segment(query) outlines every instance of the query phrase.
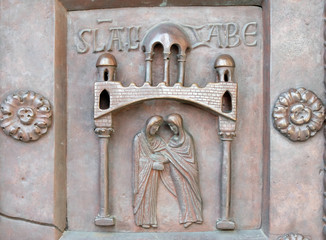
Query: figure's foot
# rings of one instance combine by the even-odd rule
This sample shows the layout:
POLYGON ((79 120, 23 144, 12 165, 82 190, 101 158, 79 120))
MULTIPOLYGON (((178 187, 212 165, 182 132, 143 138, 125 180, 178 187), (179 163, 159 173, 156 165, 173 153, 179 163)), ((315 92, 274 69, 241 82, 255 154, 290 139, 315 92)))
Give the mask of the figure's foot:
POLYGON ((150 228, 150 225, 146 224, 143 224, 142 227, 146 229, 150 228))
POLYGON ((186 222, 184 225, 185 228, 190 227, 188 226, 192 225, 192 222, 186 222))
POLYGON ((151 224, 151 227, 156 228, 159 226, 157 224, 153 224, 152 226, 151 224))
POLYGON ((202 224, 203 221, 202 220, 198 220, 194 223, 198 224, 202 224))

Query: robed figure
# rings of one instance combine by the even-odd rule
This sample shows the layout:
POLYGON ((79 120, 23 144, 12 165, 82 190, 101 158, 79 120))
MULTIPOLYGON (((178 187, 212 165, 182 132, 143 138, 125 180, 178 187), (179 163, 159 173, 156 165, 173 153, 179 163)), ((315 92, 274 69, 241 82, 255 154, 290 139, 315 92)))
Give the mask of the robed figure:
POLYGON ((145 128, 134 137, 133 146, 133 165, 134 169, 133 194, 133 209, 136 225, 144 228, 157 227, 157 198, 158 178, 160 173, 164 168, 163 164, 166 160, 160 152, 166 148, 166 144, 161 137, 156 134, 160 126, 163 122, 163 118, 160 116, 153 116, 147 120, 145 128))
POLYGON ((170 128, 174 134, 171 138, 166 149, 170 156, 169 158, 170 164, 170 172, 174 185, 180 209, 180 217, 179 222, 186 227, 190 226, 193 223, 202 223, 202 200, 199 187, 199 176, 198 165, 195 156, 194 145, 192 137, 183 127, 183 118, 178 114, 172 114, 168 116, 166 121, 170 128))
POLYGON ((136 225, 144 228, 157 227, 157 198, 158 180, 159 176, 165 186, 178 200, 180 211, 180 217, 179 222, 187 227, 194 223, 202 223, 202 201, 199 188, 199 178, 197 162, 195 158, 194 145, 191 135, 184 130, 182 117, 178 114, 170 114, 166 121, 174 135, 170 139, 168 144, 156 133, 163 122, 162 116, 154 116, 148 119, 146 123, 145 128, 134 137, 133 146, 133 210, 136 225))

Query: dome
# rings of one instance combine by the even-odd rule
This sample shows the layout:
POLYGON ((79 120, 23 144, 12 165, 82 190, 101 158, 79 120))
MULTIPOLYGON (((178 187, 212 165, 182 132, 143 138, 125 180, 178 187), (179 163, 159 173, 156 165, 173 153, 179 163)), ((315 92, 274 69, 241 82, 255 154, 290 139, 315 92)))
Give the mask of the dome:
POLYGON ((116 68, 117 64, 115 57, 111 54, 109 53, 105 53, 101 55, 100 55, 97 61, 96 66, 96 67, 109 66, 115 66, 116 68))
POLYGON ((154 45, 158 43, 162 44, 165 52, 170 52, 171 45, 177 45, 179 49, 179 53, 185 53, 186 49, 191 46, 189 38, 187 34, 179 25, 172 23, 162 23, 155 26, 148 31, 143 40, 141 45, 144 52, 152 52, 154 45))
POLYGON ((222 54, 224 55, 220 55, 216 60, 214 66, 215 68, 224 67, 235 67, 235 65, 234 61, 232 57, 226 54, 222 54))

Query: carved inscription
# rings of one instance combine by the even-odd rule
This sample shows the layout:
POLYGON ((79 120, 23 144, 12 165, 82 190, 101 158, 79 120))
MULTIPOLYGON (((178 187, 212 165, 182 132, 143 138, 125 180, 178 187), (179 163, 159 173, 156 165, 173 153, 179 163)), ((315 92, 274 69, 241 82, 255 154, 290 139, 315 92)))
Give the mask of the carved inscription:
POLYGON ((231 48, 239 46, 242 42, 246 46, 252 47, 257 45, 257 39, 255 38, 257 35, 257 22, 251 22, 244 24, 241 28, 239 24, 232 22, 225 23, 217 23, 207 24, 199 26, 183 25, 185 29, 191 32, 190 37, 192 33, 195 40, 192 44, 192 49, 200 46, 224 48, 231 48))
POLYGON ((133 207, 136 225, 145 228, 158 227, 156 212, 157 206, 157 191, 159 176, 165 186, 178 200, 180 211, 179 223, 184 225, 185 228, 194 223, 202 223, 202 200, 199 188, 199 177, 198 166, 195 158, 194 145, 191 135, 184 129, 182 117, 178 114, 171 114, 166 118, 166 122, 169 126, 174 135, 171 138, 167 144, 157 133, 158 129, 163 123, 163 118, 160 116, 154 116, 148 119, 144 129, 135 136, 133 142, 133 162, 134 170, 133 193, 133 207))
POLYGON ((126 50, 126 51, 138 49, 140 40, 139 39, 139 32, 140 26, 132 26, 128 27, 112 27, 107 29, 108 36, 107 41, 100 43, 98 39, 99 32, 104 30, 98 28, 90 29, 91 28, 82 29, 77 33, 77 37, 75 43, 76 49, 78 53, 87 53, 91 49, 92 53, 107 51, 111 51, 114 49, 121 51, 126 50))
MULTIPOLYGON (((90 52, 95 53, 114 50, 123 51, 138 50, 141 41, 140 37, 149 29, 145 29, 141 26, 110 26, 113 20, 111 19, 97 19, 97 23, 98 27, 92 28, 81 28, 76 34, 75 43, 76 51, 81 54, 90 52), (98 35, 102 36, 101 41, 98 35), (105 23, 105 29, 103 27, 105 23)), ((254 21, 242 24, 231 22, 225 22, 209 23, 198 26, 192 25, 181 24, 184 30, 189 36, 191 40, 191 47, 194 48, 200 47, 221 48, 233 48, 242 45, 249 47, 257 46, 258 42, 257 38, 258 32, 258 23, 254 21)))

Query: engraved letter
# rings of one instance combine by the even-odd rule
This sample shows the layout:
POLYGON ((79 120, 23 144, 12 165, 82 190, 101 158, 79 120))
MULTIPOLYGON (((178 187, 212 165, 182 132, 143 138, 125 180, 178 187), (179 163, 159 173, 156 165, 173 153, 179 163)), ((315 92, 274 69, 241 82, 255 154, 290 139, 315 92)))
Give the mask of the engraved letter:
POLYGON ((85 32, 91 33, 93 31, 90 29, 83 29, 79 31, 78 36, 78 37, 82 44, 81 45, 77 43, 75 43, 76 47, 78 53, 84 53, 88 52, 90 44, 89 44, 83 36, 85 32))
POLYGON ((93 32, 93 53, 101 52, 104 51, 104 46, 105 48, 104 44, 100 47, 97 46, 97 37, 98 29, 94 29, 93 32))
POLYGON ((117 41, 118 45, 118 50, 120 51, 124 50, 122 48, 121 33, 122 29, 123 31, 123 27, 114 27, 109 29, 111 33, 109 42, 107 48, 108 51, 112 51, 112 46, 114 41, 117 41))
POLYGON ((213 24, 208 26, 210 27, 210 28, 208 36, 206 41, 209 42, 210 42, 211 38, 213 37, 217 37, 217 41, 218 47, 221 47, 220 32, 219 34, 220 27, 223 25, 221 24, 213 24), (214 34, 214 32, 215 28, 216 30, 214 34))
POLYGON ((130 27, 127 27, 127 42, 126 44, 128 52, 131 48, 133 50, 138 49, 139 45, 139 32, 140 26, 134 26, 130 27), (134 31, 134 35, 132 34, 132 30, 135 29, 134 31), (134 37, 134 38, 132 37, 133 35, 134 37))
POLYGON ((182 25, 185 27, 189 28, 193 34, 196 40, 195 40, 196 42, 192 44, 192 47, 193 49, 198 47, 200 46, 204 46, 211 47, 207 44, 206 39, 204 42, 201 38, 201 37, 198 32, 200 32, 198 31, 205 27, 205 25, 199 26, 198 27, 194 26, 186 25, 182 25))
POLYGON ((232 23, 226 23, 225 26, 225 37, 226 41, 225 42, 225 46, 226 48, 230 48, 238 46, 240 43, 240 38, 238 34, 237 34, 239 29, 238 25, 236 23, 232 23), (234 38, 234 42, 232 45, 230 42, 230 38, 234 38), (231 33, 230 30, 230 26, 233 26, 234 29, 231 33))
POLYGON ((246 37, 247 36, 257 36, 257 22, 250 22, 246 24, 245 24, 243 28, 242 27, 241 36, 243 41, 246 46, 256 46, 257 44, 257 39, 250 43, 247 42, 246 37), (247 32, 248 28, 252 25, 255 29, 255 31, 251 32, 247 32))

